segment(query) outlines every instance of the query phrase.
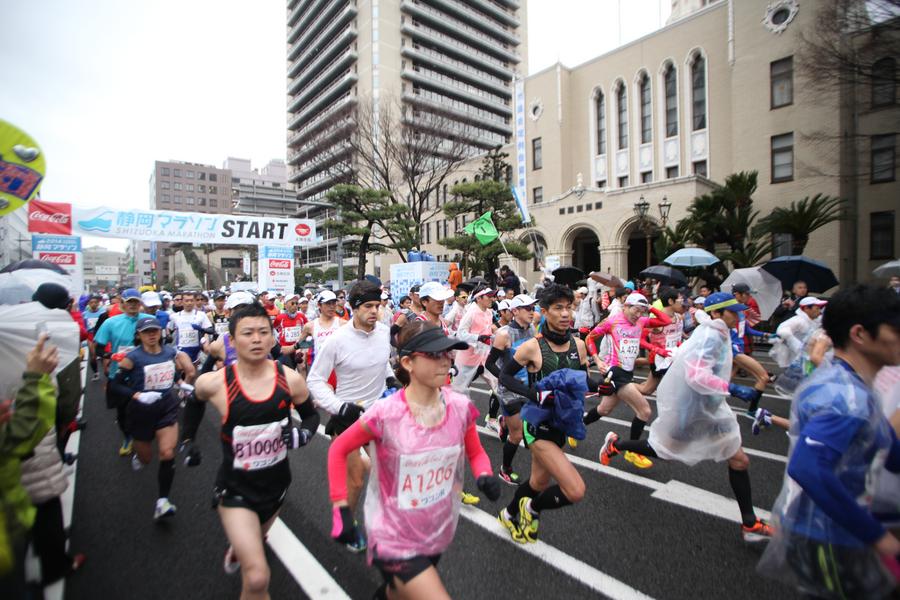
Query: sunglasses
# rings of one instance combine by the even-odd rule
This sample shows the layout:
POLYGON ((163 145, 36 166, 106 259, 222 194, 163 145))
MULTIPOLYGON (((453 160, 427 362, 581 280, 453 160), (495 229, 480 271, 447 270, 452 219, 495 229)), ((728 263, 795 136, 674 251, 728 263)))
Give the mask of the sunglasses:
POLYGON ((452 351, 428 352, 417 352, 412 352, 412 355, 417 355, 433 360, 441 360, 445 359, 449 360, 452 359, 452 351))
POLYGON ((461 295, 457 297, 462 300, 466 300, 470 297, 467 295, 461 295))

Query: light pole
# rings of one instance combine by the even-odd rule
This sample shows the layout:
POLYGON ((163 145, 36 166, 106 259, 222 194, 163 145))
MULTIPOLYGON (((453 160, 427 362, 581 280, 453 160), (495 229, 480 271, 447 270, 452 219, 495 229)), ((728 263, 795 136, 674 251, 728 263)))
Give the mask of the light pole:
POLYGON ((652 224, 647 218, 650 204, 645 200, 642 194, 639 199, 634 205, 634 212, 638 219, 639 226, 645 235, 646 247, 646 267, 651 267, 651 241, 650 234, 652 231, 652 224))

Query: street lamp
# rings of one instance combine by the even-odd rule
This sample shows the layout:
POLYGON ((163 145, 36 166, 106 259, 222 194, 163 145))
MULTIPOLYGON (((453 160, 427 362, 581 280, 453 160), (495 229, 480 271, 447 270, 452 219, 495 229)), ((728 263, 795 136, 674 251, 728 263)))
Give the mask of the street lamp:
POLYGON ((651 234, 654 227, 652 222, 647 217, 649 210, 650 204, 645 200, 642 194, 637 202, 634 203, 634 212, 638 219, 638 225, 645 235, 646 245, 646 267, 651 267, 651 234))
POLYGON ((642 224, 645 220, 649 209, 649 203, 645 200, 643 195, 641 195, 638 201, 635 202, 634 207, 634 211, 639 220, 642 224))
POLYGON ((665 195, 662 202, 660 202, 658 206, 660 214, 663 227, 666 227, 668 217, 671 206, 671 202, 668 201, 665 195))

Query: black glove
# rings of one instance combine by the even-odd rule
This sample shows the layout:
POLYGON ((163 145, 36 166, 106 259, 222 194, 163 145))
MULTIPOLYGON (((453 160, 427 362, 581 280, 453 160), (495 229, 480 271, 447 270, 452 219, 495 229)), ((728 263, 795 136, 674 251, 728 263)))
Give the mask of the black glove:
POLYGON ((498 479, 492 475, 482 475, 477 478, 476 483, 479 490, 491 501, 495 501, 500 497, 501 489, 498 479))
POLYGON ((337 542, 346 544, 354 542, 358 536, 355 522, 349 506, 338 507, 334 505, 333 510, 333 525, 331 533, 331 537, 337 542))
POLYGON ((300 428, 291 423, 283 427, 282 432, 282 439, 287 449, 295 449, 305 446, 312 439, 313 435, 308 429, 300 428))
POLYGON ((184 464, 188 467, 195 467, 200 465, 202 460, 201 450, 194 444, 193 440, 187 440, 182 443, 181 451, 185 452, 184 464))
POLYGON ((358 405, 351 403, 343 403, 339 411, 339 416, 346 421, 354 422, 357 421, 363 412, 363 409, 358 405))
POLYGON ((543 407, 548 407, 553 405, 555 400, 555 396, 553 390, 547 391, 538 391, 537 394, 536 400, 539 405, 543 407))
POLYGON ((478 339, 478 342, 486 344, 491 344, 492 342, 492 336, 490 335, 479 335, 477 339, 478 339))
POLYGON ((613 373, 610 369, 605 375, 603 380, 599 383, 597 391, 600 396, 610 396, 616 393, 617 389, 615 382, 613 380, 613 373))

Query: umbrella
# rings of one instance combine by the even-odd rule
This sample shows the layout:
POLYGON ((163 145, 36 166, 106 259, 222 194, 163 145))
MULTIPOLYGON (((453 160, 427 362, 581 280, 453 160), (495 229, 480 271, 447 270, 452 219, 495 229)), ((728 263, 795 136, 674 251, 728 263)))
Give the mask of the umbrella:
POLYGON ((785 289, 790 289, 794 283, 801 280, 806 282, 810 292, 821 293, 838 285, 838 281, 831 269, 822 262, 800 255, 778 257, 768 262, 761 267, 777 278, 785 289))
MULTIPOLYGON (((26 287, 33 294, 42 283, 57 283, 64 287, 71 292, 72 280, 68 275, 58 273, 54 270, 26 268, 10 272, 6 272, 0 273, 0 290, 7 290, 8 297, 14 297, 20 295, 26 287), (14 289, 19 290, 18 292, 9 291, 14 289)), ((31 300, 30 294, 26 300, 31 300)))
POLYGON ((651 278, 655 279, 661 283, 667 285, 682 287, 687 285, 687 278, 682 272, 672 267, 664 265, 655 265, 647 268, 639 273, 639 277, 644 278, 651 278))
POLYGON ((59 364, 55 372, 56 374, 78 356, 80 346, 78 328, 67 311, 56 309, 48 309, 36 301, 14 306, 0 306, 0 394, 6 394, 11 387, 20 385, 27 358, 27 354, 34 346, 42 329, 46 329, 50 336, 49 343, 57 347, 59 352, 59 364))
POLYGON ((68 273, 62 267, 56 264, 34 259, 25 259, 8 265, 0 270, 0 273, 8 273, 25 269, 40 269, 53 271, 65 275, 68 273))
POLYGON ((748 286, 753 297, 759 306, 761 319, 768 319, 781 302, 782 294, 782 283, 774 276, 760 267, 735 269, 720 286, 723 291, 730 291, 732 286, 741 282, 748 286))
POLYGON ((720 260, 713 254, 701 248, 682 248, 665 258, 663 262, 676 267, 691 267, 706 266, 718 263, 720 260))
POLYGON ((583 271, 576 267, 567 266, 555 269, 552 273, 554 277, 554 282, 563 285, 575 285, 580 280, 584 279, 585 275, 583 271))
POLYGON ((593 280, 598 282, 601 284, 611 288, 625 287, 625 282, 616 276, 611 274, 599 272, 593 272, 588 276, 593 280))
POLYGON ((894 276, 900 276, 900 260, 892 260, 874 269, 873 273, 876 277, 887 278, 894 276))

